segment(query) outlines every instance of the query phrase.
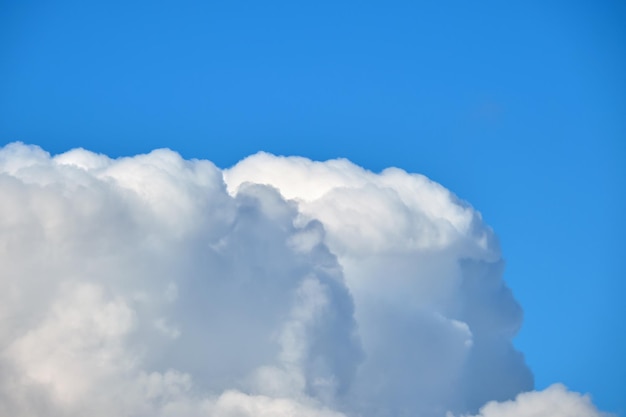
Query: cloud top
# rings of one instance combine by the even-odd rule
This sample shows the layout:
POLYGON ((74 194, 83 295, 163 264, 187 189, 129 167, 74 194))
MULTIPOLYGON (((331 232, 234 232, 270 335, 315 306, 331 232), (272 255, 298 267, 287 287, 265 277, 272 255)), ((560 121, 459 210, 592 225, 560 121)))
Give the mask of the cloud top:
POLYGON ((557 396, 592 417, 595 409, 586 399, 557 386, 540 393, 516 395, 533 388, 532 374, 510 342, 522 323, 522 311, 502 279, 503 263, 495 235, 472 207, 426 177, 392 168, 376 174, 343 160, 316 162, 297 157, 279 157, 261 152, 224 171, 206 160, 186 160, 168 149, 116 160, 78 148, 54 157, 37 147, 14 143, 0 149, 0 273, 4 289, 0 294, 0 414, 19 416, 279 416, 440 416, 479 413, 483 417, 521 415, 529 409, 555 411, 547 405, 557 396))

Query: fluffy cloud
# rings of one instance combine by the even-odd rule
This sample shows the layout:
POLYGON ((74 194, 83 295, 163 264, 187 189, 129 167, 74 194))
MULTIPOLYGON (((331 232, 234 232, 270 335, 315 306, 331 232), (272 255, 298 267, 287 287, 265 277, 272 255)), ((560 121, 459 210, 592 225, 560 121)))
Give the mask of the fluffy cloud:
POLYGON ((521 324, 522 312, 502 280, 502 262, 495 235, 482 221, 479 213, 441 186, 420 175, 409 174, 394 167, 376 175, 344 160, 315 162, 302 158, 283 158, 261 153, 248 158, 224 173, 231 195, 251 183, 267 184, 277 188, 286 198, 297 202, 301 213, 299 221, 320 220, 327 233, 325 242, 343 267, 346 282, 355 302, 355 315, 367 360, 361 365, 349 400, 354 408, 371 415, 413 415, 417 412, 426 415, 438 415, 450 409, 460 410, 475 409, 487 401, 510 399, 518 392, 532 388, 532 377, 520 354, 513 349, 511 339, 521 324))
POLYGON ((599 412, 592 403, 588 395, 581 395, 577 393, 568 391, 562 384, 555 384, 542 391, 536 391, 519 394, 515 400, 503 402, 490 402, 480 409, 480 413, 474 417, 531 417, 540 416, 563 417, 598 417, 607 416, 607 414, 599 412))
MULTIPOLYGON (((52 157, 38 147, 12 144, 0 149, 0 275, 3 287, 0 304, 0 414, 18 416, 279 416, 439 416, 475 413, 488 401, 506 401, 533 387, 532 374, 510 341, 521 325, 522 312, 502 278, 503 264, 495 235, 474 209, 428 178, 391 168, 377 175, 343 160, 322 162, 257 153, 224 172, 208 161, 185 160, 169 149, 117 160, 79 149, 52 157)), ((521 415, 530 409, 553 415, 554 389, 574 403, 580 396, 557 387, 538 393, 522 394, 515 403, 488 403, 480 412, 483 417, 521 415)), ((596 416, 589 402, 582 415, 596 416)))

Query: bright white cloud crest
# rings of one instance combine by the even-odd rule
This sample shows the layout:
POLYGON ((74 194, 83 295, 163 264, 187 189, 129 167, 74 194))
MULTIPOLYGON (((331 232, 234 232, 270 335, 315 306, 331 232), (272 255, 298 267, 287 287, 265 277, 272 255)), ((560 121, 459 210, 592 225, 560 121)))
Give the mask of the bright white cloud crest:
POLYGON ((259 153, 222 172, 209 161, 185 160, 169 149, 117 160, 79 149, 52 157, 38 147, 12 144, 0 149, 0 274, 3 290, 0 294, 0 416, 185 416, 246 417, 434 416, 457 415, 480 412, 480 417, 539 416, 600 416, 589 400, 558 385, 541 392, 515 395, 533 388, 532 375, 511 341, 521 324, 522 312, 502 279, 502 262, 496 238, 477 212, 444 188, 422 176, 391 168, 377 175, 343 160, 320 162, 259 153))

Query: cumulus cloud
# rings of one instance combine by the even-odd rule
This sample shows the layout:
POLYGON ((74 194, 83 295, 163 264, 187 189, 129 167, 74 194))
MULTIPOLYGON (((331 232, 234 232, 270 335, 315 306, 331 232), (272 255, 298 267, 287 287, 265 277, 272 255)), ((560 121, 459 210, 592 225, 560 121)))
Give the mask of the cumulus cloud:
POLYGON ((168 149, 116 160, 78 148, 54 157, 37 147, 16 143, 0 148, 0 274, 3 288, 0 298, 0 415, 27 416, 286 416, 346 417, 480 415, 484 417, 522 415, 556 415, 553 404, 571 404, 584 415, 598 416, 589 400, 561 387, 515 396, 533 388, 532 374, 511 341, 521 325, 522 311, 502 279, 503 263, 495 235, 473 208, 427 177, 392 168, 376 175, 345 160, 321 162, 258 153, 223 171, 206 160, 185 160, 168 149))
POLYGON ((555 384, 542 391, 536 391, 519 394, 515 400, 503 402, 490 402, 480 409, 480 413, 474 417, 529 417, 540 416, 563 417, 597 417, 608 416, 608 414, 599 412, 595 406, 593 405, 589 396, 569 391, 563 384, 555 384))

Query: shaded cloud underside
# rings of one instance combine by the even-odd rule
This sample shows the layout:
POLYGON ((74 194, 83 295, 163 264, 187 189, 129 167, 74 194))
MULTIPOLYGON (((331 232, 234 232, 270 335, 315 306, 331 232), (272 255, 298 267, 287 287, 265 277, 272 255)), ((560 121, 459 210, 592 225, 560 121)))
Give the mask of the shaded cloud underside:
POLYGON ((485 417, 534 416, 599 416, 589 399, 557 385, 544 391, 515 395, 533 389, 532 375, 511 341, 521 325, 522 311, 502 279, 503 263, 495 236, 474 209, 428 178, 393 168, 376 175, 342 159, 324 162, 259 153, 222 172, 209 161, 185 160, 169 149, 117 160, 79 149, 52 157, 38 147, 12 144, 0 149, 0 275, 3 287, 0 302, 0 414, 18 416, 295 416, 435 416, 476 414, 485 417))

